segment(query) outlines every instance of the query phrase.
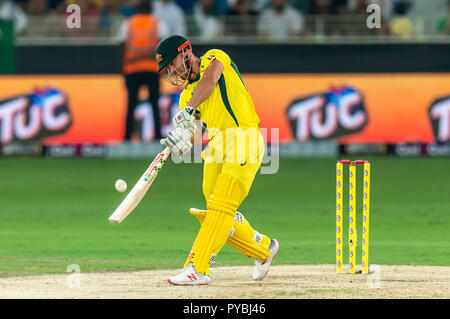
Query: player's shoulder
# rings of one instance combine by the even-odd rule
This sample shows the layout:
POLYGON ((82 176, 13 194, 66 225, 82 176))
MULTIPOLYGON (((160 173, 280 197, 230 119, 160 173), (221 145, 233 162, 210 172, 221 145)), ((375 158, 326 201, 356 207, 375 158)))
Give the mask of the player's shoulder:
POLYGON ((224 51, 220 49, 211 49, 207 51, 206 51, 204 55, 204 56, 217 54, 218 55, 226 55, 228 54, 224 51))
POLYGON ((214 59, 218 59, 219 61, 224 62, 230 60, 230 58, 226 52, 222 50, 218 49, 211 49, 207 51, 206 51, 203 56, 202 59, 204 61, 213 61, 214 59))

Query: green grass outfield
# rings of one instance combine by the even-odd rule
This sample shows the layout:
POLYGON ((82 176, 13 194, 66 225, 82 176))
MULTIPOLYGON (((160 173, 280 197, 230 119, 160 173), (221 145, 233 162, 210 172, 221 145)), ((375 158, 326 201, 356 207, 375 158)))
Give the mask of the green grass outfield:
MULTIPOLYGON (((170 268, 181 268, 195 238, 200 223, 187 212, 190 207, 205 208, 201 190, 202 164, 176 164, 168 161, 144 199, 134 212, 120 225, 110 224, 107 219, 125 195, 114 190, 114 183, 117 178, 125 178, 130 189, 147 167, 149 160, 63 159, 32 158, 0 158, 0 274, 65 273, 68 265, 77 263, 83 271, 101 271, 170 268)), ((370 157, 372 165, 370 236, 370 260, 372 264, 450 265, 450 160, 443 158, 418 158, 370 157)), ((240 209, 255 228, 261 232, 279 239, 281 248, 275 264, 306 264, 335 263, 335 159, 282 159, 278 173, 273 175, 257 175, 252 190, 240 209)), ((251 265, 252 261, 228 246, 224 246, 215 265, 251 265)), ((358 222, 360 243, 361 220, 359 215, 358 222)), ((357 258, 360 264, 360 245, 357 258)))

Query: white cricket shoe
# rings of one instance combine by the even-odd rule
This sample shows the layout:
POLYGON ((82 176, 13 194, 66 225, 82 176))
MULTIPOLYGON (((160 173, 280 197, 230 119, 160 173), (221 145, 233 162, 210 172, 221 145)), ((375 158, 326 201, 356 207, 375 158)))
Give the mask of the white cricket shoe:
POLYGON ((254 280, 260 280, 264 279, 268 272, 271 264, 274 258, 277 254, 280 246, 277 240, 276 239, 272 239, 269 247, 269 251, 271 252, 270 256, 266 259, 264 260, 256 259, 255 261, 255 265, 253 273, 253 276, 252 276, 254 280))
POLYGON ((191 263, 183 269, 180 274, 177 275, 169 278, 168 282, 173 285, 206 285, 211 281, 210 276, 203 274, 198 274, 195 269, 193 263, 191 263))

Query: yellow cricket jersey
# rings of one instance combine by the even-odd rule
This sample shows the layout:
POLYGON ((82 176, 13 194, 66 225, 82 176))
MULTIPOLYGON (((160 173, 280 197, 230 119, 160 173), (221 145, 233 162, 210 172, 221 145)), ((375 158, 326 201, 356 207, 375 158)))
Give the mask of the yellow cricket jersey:
POLYGON ((210 140, 218 130, 223 131, 229 128, 258 128, 260 123, 259 117, 257 116, 253 102, 244 84, 236 66, 230 58, 223 50, 213 49, 206 52, 200 59, 200 70, 196 79, 188 82, 180 97, 179 107, 182 109, 186 107, 197 85, 211 62, 216 59, 222 63, 224 67, 223 72, 211 95, 201 104, 197 108, 197 115, 201 116, 204 125, 208 131, 208 136, 210 140))

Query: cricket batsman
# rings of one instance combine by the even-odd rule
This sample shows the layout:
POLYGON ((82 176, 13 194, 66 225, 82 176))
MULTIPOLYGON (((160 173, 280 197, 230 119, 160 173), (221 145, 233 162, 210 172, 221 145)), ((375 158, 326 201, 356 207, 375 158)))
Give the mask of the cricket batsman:
POLYGON ((193 136, 197 127, 201 122, 208 133, 208 144, 201 154, 204 162, 202 190, 206 203, 206 210, 202 210, 191 208, 190 213, 200 221, 201 226, 181 273, 168 279, 169 283, 175 285, 204 285, 210 282, 210 264, 214 262, 223 245, 227 243, 238 251, 254 260, 255 264, 253 275, 253 280, 262 280, 267 274, 272 261, 279 249, 279 242, 255 231, 238 208, 246 197, 263 158, 265 146, 263 137, 259 130, 260 121, 251 98, 234 63, 224 51, 216 49, 209 50, 200 57, 194 55, 189 41, 178 35, 172 35, 161 40, 156 49, 156 59, 158 63, 158 72, 166 70, 166 80, 176 86, 185 86, 180 98, 180 110, 173 118, 175 129, 168 133, 167 137, 161 140, 161 144, 170 148, 172 152, 181 155, 189 152, 193 144, 193 136))

